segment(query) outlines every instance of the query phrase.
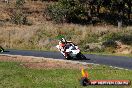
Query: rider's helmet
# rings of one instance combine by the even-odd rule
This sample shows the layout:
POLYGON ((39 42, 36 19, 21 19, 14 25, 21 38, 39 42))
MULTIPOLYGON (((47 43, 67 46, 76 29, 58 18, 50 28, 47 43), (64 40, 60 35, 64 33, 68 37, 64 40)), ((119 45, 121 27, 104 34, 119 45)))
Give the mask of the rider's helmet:
POLYGON ((65 38, 61 38, 61 42, 66 44, 66 42, 67 42, 65 38))

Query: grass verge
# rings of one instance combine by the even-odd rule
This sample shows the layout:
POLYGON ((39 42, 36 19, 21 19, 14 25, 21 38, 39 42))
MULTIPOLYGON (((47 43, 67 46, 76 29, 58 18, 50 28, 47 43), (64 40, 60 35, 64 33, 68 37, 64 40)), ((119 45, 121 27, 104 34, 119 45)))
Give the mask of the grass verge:
MULTIPOLYGON (((23 67, 20 64, 20 62, 2 62, 1 60, 0 65, 0 88, 83 88, 79 83, 79 78, 80 80, 81 76, 80 70, 76 69, 66 69, 62 68, 54 69, 31 69, 23 67)), ((87 68, 86 70, 88 71, 90 78, 90 79, 94 80, 95 79, 128 79, 132 81, 132 70, 124 70, 112 68, 106 66, 96 65, 91 68, 87 68)), ((131 85, 129 86, 89 86, 88 88, 124 88, 130 88, 132 87, 131 85)))

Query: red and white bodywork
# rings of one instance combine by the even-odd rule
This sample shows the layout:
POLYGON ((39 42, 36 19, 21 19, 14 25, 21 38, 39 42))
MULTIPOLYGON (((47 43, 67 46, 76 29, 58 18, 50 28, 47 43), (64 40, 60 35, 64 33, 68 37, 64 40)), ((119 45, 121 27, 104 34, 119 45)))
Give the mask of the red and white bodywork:
POLYGON ((87 58, 82 54, 81 54, 80 50, 77 45, 73 44, 74 43, 70 43, 68 44, 64 45, 66 46, 61 46, 61 44, 60 44, 56 46, 58 49, 66 59, 76 59, 87 58))

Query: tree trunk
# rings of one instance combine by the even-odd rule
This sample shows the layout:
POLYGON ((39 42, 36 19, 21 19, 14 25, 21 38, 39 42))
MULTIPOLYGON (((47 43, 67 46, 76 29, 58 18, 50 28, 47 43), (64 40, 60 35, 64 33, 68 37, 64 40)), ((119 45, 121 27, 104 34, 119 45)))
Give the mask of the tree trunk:
POLYGON ((122 27, 122 20, 118 20, 118 29, 121 29, 122 27))
POLYGON ((124 13, 120 12, 119 12, 118 25, 118 29, 121 29, 123 24, 122 23, 122 14, 124 13))
POLYGON ((90 16, 91 18, 92 14, 92 7, 90 5, 90 10, 88 12, 88 16, 90 16))

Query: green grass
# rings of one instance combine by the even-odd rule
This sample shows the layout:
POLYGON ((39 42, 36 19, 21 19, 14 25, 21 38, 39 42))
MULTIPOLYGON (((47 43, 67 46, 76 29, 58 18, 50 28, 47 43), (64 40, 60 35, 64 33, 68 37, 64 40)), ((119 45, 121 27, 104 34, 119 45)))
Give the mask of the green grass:
MULTIPOLYGON (((81 78, 81 74, 79 70, 65 69, 40 69, 42 70, 35 69, 31 69, 25 68, 20 66, 20 63, 12 62, 0 62, 0 88, 83 88, 79 83, 79 79, 81 78)), ((93 69, 87 69, 88 73, 89 73, 90 79, 94 80, 95 79, 128 79, 132 81, 132 71, 130 70, 121 70, 108 67, 104 66, 93 66, 93 69)), ((132 88, 131 84, 130 86, 91 86, 87 88, 90 88, 125 88, 132 88)))

